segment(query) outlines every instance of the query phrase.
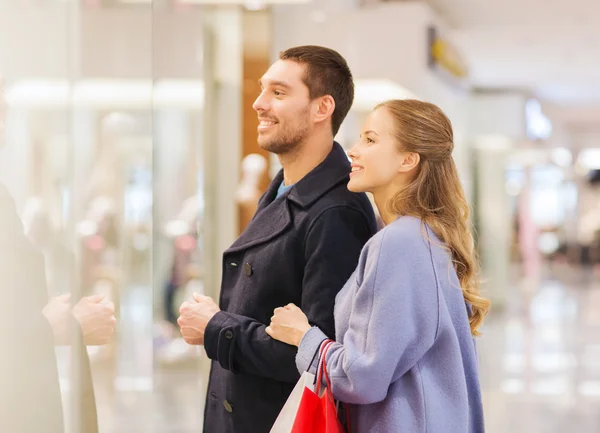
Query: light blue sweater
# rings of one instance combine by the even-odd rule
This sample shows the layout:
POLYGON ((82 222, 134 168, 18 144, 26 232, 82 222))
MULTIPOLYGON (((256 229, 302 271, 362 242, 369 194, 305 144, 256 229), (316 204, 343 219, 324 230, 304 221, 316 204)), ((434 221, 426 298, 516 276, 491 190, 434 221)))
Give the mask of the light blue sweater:
MULTIPOLYGON (((430 229, 422 225, 420 220, 403 216, 380 231, 365 245, 357 268, 337 297, 334 311, 337 341, 329 350, 327 362, 335 398, 350 404, 352 433, 480 433, 484 431, 483 413, 478 373, 476 347, 469 328, 468 312, 450 256, 430 229)), ((318 328, 312 328, 301 341, 296 361, 300 372, 315 370, 315 365, 309 365, 325 336, 318 328)))

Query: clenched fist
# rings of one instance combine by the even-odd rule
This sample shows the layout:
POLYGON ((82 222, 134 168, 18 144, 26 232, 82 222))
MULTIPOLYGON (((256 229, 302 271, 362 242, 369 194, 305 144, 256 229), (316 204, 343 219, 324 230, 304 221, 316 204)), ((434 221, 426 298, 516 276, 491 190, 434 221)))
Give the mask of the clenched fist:
POLYGON ((79 323, 82 331, 83 339, 85 345, 96 346, 104 345, 108 343, 115 330, 116 319, 114 315, 115 309, 113 302, 104 302, 105 295, 99 294, 83 298, 73 307, 72 314, 79 323))
POLYGON ((304 336, 311 328, 307 317, 300 308, 293 304, 289 304, 284 307, 276 308, 272 317, 270 325, 266 329, 266 333, 273 338, 284 343, 295 346, 299 346, 301 341, 304 336))
POLYGON ((182 336, 187 343, 193 345, 200 345, 204 344, 204 334, 208 323, 220 310, 218 306, 212 298, 194 293, 193 297, 194 301, 187 301, 182 304, 180 308, 180 316, 177 322, 180 327, 182 336))

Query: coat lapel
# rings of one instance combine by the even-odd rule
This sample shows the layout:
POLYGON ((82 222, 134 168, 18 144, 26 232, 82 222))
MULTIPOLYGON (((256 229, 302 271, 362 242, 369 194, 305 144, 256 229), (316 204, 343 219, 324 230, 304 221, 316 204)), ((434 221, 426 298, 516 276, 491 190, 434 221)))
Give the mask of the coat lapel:
POLYGON ((226 252, 229 253, 244 250, 260 244, 265 243, 278 236, 288 228, 292 223, 292 218, 287 197, 288 193, 274 200, 277 190, 283 179, 283 174, 281 171, 271 183, 268 189, 259 202, 258 208, 254 216, 244 231, 226 252))
POLYGON ((308 207, 341 182, 348 182, 350 170, 350 163, 343 149, 338 143, 334 142, 332 150, 326 159, 310 173, 293 186, 290 191, 275 199, 277 191, 283 179, 283 171, 279 172, 272 181, 268 189, 261 198, 255 215, 241 235, 225 253, 228 253, 239 251, 265 243, 275 238, 288 229, 292 224, 292 216, 290 208, 291 202, 302 208, 308 207))

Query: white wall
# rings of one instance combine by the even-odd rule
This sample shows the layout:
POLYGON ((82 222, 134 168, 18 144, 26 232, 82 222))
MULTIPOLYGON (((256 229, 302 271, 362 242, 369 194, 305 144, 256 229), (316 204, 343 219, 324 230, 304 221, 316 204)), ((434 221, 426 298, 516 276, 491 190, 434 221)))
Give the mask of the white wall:
POLYGON ((277 59, 277 53, 292 46, 312 44, 327 46, 340 52, 348 62, 355 78, 384 78, 392 80, 418 93, 427 92, 427 85, 432 83, 428 78, 427 61, 427 24, 434 18, 433 13, 428 6, 421 3, 408 2, 384 4, 368 8, 332 9, 323 8, 319 11, 312 5, 282 5, 273 7, 273 58, 277 59))
POLYGON ((57 78, 65 78, 68 74, 68 59, 67 38, 69 33, 68 4, 56 2, 45 6, 19 6, 17 2, 0 2, 0 74, 4 75, 8 81, 12 79, 27 76, 57 78))
POLYGON ((600 131, 591 131, 587 132, 576 132, 572 134, 573 147, 577 148, 596 148, 600 147, 600 131))
POLYGON ((525 139, 526 130, 525 117, 525 109, 526 97, 518 93, 495 93, 493 94, 476 94, 471 97, 470 108, 470 126, 469 133, 470 137, 475 138, 482 135, 499 135, 507 137, 513 140, 521 140, 525 139))

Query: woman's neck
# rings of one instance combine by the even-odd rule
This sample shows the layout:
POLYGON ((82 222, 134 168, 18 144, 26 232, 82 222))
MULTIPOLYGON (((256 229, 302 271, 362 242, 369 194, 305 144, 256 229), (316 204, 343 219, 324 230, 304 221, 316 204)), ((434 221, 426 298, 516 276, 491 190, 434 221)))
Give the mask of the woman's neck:
POLYGON ((376 206, 381 217, 386 226, 390 224, 398 218, 398 214, 391 212, 388 205, 394 194, 387 194, 383 192, 374 192, 373 195, 376 206))

